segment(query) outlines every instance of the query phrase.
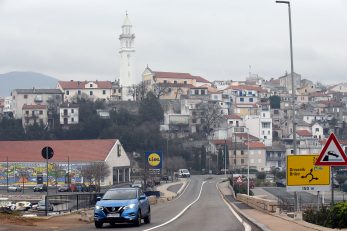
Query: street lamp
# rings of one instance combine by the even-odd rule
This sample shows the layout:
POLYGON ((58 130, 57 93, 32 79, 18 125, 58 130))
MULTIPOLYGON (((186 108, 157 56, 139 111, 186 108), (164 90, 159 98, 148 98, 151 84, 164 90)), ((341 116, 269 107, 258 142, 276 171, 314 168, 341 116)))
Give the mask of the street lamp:
POLYGON ((290 44, 290 51, 291 69, 291 73, 292 91, 292 111, 293 133, 293 154, 297 154, 296 141, 296 132, 295 113, 295 86, 294 75, 293 56, 292 35, 291 13, 290 1, 276 1, 276 3, 280 3, 287 4, 288 8, 289 22, 289 26, 290 44))
POLYGON ((247 127, 247 150, 248 156, 247 160, 248 158, 247 163, 247 194, 249 197, 250 178, 249 172, 250 168, 250 159, 249 161, 250 157, 249 142, 249 130, 247 127))
MULTIPOLYGON (((288 1, 276 1, 276 3, 280 3, 287 4, 288 8, 289 21, 289 25, 290 45, 290 50, 291 68, 291 72, 292 92, 292 120, 293 126, 293 154, 296 155, 297 153, 296 134, 295 112, 295 94, 294 79, 294 75, 293 56, 292 38, 292 34, 291 15, 291 11, 290 2, 288 1)), ((296 192, 294 192, 295 204, 296 210, 298 210, 298 196, 296 192)))

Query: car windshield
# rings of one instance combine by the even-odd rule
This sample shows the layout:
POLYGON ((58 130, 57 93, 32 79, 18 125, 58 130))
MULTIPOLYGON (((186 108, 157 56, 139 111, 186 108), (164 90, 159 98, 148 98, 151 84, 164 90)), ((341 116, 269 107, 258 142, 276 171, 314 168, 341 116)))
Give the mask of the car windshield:
POLYGON ((184 169, 183 168, 182 173, 188 173, 190 172, 186 169, 184 169))
POLYGON ((132 189, 119 189, 115 190, 111 190, 107 191, 103 197, 103 200, 125 200, 134 199, 137 197, 136 190, 132 189))

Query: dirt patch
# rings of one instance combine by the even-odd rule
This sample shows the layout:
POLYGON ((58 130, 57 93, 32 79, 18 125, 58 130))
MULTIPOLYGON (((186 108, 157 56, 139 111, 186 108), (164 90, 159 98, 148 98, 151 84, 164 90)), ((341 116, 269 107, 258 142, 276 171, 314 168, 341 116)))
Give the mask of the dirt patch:
POLYGON ((68 230, 75 227, 79 227, 88 224, 88 223, 80 220, 80 214, 74 213, 76 214, 71 214, 53 217, 46 218, 31 218, 19 216, 18 214, 14 214, 0 213, 0 226, 5 224, 8 230, 23 230, 19 227, 25 227, 26 230, 48 230, 52 229, 59 230, 68 230))
POLYGON ((28 218, 17 215, 19 214, 4 213, 0 213, 0 224, 11 224, 27 226, 34 226, 35 221, 36 220, 32 218, 28 218))

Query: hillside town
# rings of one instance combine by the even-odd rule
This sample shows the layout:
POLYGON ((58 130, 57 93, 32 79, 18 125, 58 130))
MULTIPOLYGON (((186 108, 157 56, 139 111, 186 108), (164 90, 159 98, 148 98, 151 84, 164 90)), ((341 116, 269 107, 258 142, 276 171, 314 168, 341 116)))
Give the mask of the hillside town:
POLYGON ((41 125, 43 129, 49 130, 59 126, 66 130, 79 123, 80 113, 78 103, 80 99, 104 102, 107 108, 97 110, 98 116, 106 120, 110 118, 110 112, 124 106, 138 112, 136 103, 146 97, 148 92, 152 92, 159 101, 164 111, 164 118, 160 123, 160 133, 167 140, 178 138, 188 139, 192 146, 204 147, 207 154, 203 169, 224 169, 224 166, 218 166, 218 153, 227 143, 228 153, 228 170, 245 169, 249 163, 251 169, 259 171, 269 171, 274 168, 281 170, 286 168, 285 161, 287 154, 293 154, 293 118, 296 124, 297 154, 316 154, 320 152, 328 135, 333 132, 337 135, 345 149, 347 145, 346 123, 347 119, 347 84, 341 83, 329 86, 306 79, 297 73, 293 73, 294 85, 292 87, 291 74, 286 72, 281 76, 267 80, 251 72, 243 81, 223 80, 208 81, 208 77, 195 75, 187 70, 183 73, 160 70, 148 65, 143 70, 141 83, 134 83, 134 60, 135 52, 134 43, 135 37, 128 15, 126 15, 122 27, 122 33, 119 37, 120 43, 120 68, 119 79, 107 81, 90 80, 80 81, 75 80, 59 81, 55 89, 40 89, 35 87, 28 89, 12 89, 11 96, 0 99, 0 118, 21 120, 24 129, 35 124, 41 125), (54 123, 54 116, 59 116, 59 124, 54 123), (292 90, 295 95, 295 105, 292 104, 292 90), (295 109, 295 118, 292 116, 295 109))

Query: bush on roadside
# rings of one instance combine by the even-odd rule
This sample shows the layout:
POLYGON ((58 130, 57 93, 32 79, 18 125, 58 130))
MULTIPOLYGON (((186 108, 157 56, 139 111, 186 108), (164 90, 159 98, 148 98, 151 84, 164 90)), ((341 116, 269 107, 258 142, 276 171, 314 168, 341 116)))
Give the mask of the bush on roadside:
POLYGON ((317 211, 316 209, 312 208, 306 210, 303 214, 303 219, 308 222, 311 223, 331 228, 347 228, 347 202, 340 202, 335 204, 335 205, 331 207, 323 206, 317 211))

